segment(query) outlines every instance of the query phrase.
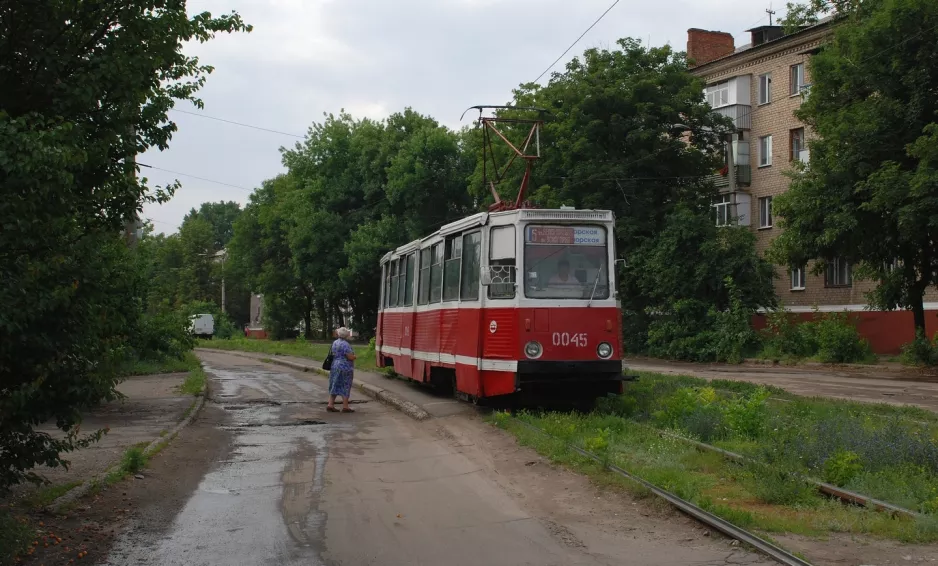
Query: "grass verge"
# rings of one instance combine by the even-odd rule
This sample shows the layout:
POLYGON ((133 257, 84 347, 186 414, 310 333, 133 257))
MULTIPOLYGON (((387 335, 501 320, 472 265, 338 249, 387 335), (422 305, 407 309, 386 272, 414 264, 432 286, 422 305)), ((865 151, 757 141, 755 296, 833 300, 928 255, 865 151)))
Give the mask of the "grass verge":
POLYGON ((184 382, 179 388, 181 393, 192 395, 199 395, 204 392, 206 383, 207 376, 201 366, 198 366, 190 371, 184 382))
POLYGON ((188 352, 181 358, 177 358, 169 357, 158 360, 135 360, 124 365, 120 370, 120 375, 124 377, 170 373, 175 373, 188 372, 201 366, 197 358, 192 352, 188 352))
POLYGON ((716 454, 701 452, 683 442, 663 437, 649 427, 612 415, 599 414, 579 415, 566 413, 522 414, 518 417, 548 432, 550 437, 524 427, 503 413, 495 413, 491 418, 493 423, 515 435, 521 444, 531 447, 555 462, 587 475, 601 485, 623 489, 639 497, 649 497, 650 493, 642 487, 606 470, 603 466, 568 449, 568 442, 586 449, 611 464, 617 465, 737 525, 761 533, 791 533, 820 539, 835 532, 878 536, 908 542, 932 542, 938 540, 938 517, 926 516, 919 520, 896 518, 864 508, 847 506, 818 495, 808 486, 783 473, 766 473, 764 468, 754 469, 728 462, 716 454))
MULTIPOLYGON (((248 339, 239 337, 230 339, 201 340, 196 344, 200 347, 234 351, 239 351, 292 356, 321 361, 327 356, 331 346, 331 342, 310 342, 302 339, 278 341, 248 339)), ((352 344, 353 348, 358 357, 355 362, 356 368, 366 371, 377 371, 375 352, 373 348, 365 344, 352 344)))
POLYGON ((25 520, 15 517, 9 508, 0 505, 0 566, 9 566, 14 564, 19 557, 27 553, 34 537, 35 532, 25 520))

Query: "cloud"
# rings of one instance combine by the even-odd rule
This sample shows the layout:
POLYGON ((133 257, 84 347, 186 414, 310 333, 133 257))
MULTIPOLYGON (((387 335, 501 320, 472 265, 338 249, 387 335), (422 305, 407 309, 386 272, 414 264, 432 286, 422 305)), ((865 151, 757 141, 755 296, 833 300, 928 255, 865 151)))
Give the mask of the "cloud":
MULTIPOLYGON (((533 80, 610 5, 609 0, 253 0, 189 0, 190 13, 209 11, 216 15, 236 10, 255 30, 250 34, 221 35, 208 43, 187 45, 184 50, 216 68, 200 95, 206 103, 205 114, 299 135, 327 112, 338 113, 343 107, 355 117, 381 118, 409 106, 455 129, 470 122, 458 120, 464 109, 475 104, 505 104, 518 84, 533 80)), ((179 129, 168 151, 142 154, 141 162, 250 189, 283 171, 279 148, 295 144, 297 138, 245 128, 180 113, 171 114, 179 129)), ((622 1, 553 70, 561 70, 566 61, 590 47, 611 47, 619 37, 630 36, 684 50, 687 28, 696 27, 726 31, 737 35, 737 45, 748 42, 743 30, 768 20, 763 7, 748 0, 663 0, 648 2, 622 1)), ((184 186, 168 205, 145 207, 144 215, 162 221, 155 225, 158 231, 173 232, 187 211, 207 200, 247 200, 247 191, 154 170, 143 170, 155 185, 178 178, 184 186)))

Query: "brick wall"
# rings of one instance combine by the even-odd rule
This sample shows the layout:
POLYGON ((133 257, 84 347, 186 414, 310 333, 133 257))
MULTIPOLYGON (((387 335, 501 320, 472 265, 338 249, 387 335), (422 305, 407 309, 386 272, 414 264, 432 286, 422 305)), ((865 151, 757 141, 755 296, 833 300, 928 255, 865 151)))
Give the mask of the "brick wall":
POLYGON ((688 30, 687 55, 696 65, 701 65, 733 53, 735 49, 734 37, 729 33, 692 28, 688 30))

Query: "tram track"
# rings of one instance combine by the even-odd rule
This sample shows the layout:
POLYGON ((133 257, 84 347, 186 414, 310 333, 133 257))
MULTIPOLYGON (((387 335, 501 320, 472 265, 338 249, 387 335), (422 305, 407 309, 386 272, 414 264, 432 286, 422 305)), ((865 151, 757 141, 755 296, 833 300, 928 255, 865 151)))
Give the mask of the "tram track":
POLYGON ((638 476, 614 464, 604 462, 602 458, 576 445, 559 438, 532 424, 511 415, 512 421, 534 432, 563 443, 569 449, 600 464, 606 469, 643 487, 687 515, 737 541, 746 544, 778 562, 790 566, 812 566, 810 563, 762 538, 693 504, 666 490, 660 488, 638 476))

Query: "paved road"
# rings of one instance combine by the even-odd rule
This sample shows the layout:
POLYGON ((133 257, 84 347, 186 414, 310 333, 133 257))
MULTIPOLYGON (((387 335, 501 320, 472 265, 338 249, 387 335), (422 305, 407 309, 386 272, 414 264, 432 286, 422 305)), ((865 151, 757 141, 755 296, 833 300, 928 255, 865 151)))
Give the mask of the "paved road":
MULTIPOLYGON (((355 415, 324 412, 325 379, 222 353, 201 353, 211 380, 212 399, 190 436, 228 440, 228 446, 201 447, 212 461, 197 481, 180 481, 177 488, 166 481, 173 470, 155 469, 152 474, 167 486, 164 498, 141 508, 137 519, 118 538, 110 551, 109 564, 212 565, 446 565, 769 564, 768 560, 739 549, 683 517, 620 494, 602 494, 581 477, 552 466, 472 415, 458 415, 417 423, 376 402, 358 402, 355 415), (199 432, 199 427, 217 427, 216 433, 199 432)), ((168 456, 185 462, 186 438, 168 456)))
POLYGON ((753 382, 777 386, 795 394, 809 396, 820 396, 864 402, 916 406, 933 411, 938 411, 938 384, 933 376, 924 376, 917 380, 911 375, 902 376, 895 373, 884 372, 881 377, 869 377, 876 369, 868 370, 864 373, 811 367, 800 367, 678 363, 658 360, 638 359, 626 361, 624 365, 630 370, 651 372, 675 375, 687 375, 710 379, 722 379, 753 382))

